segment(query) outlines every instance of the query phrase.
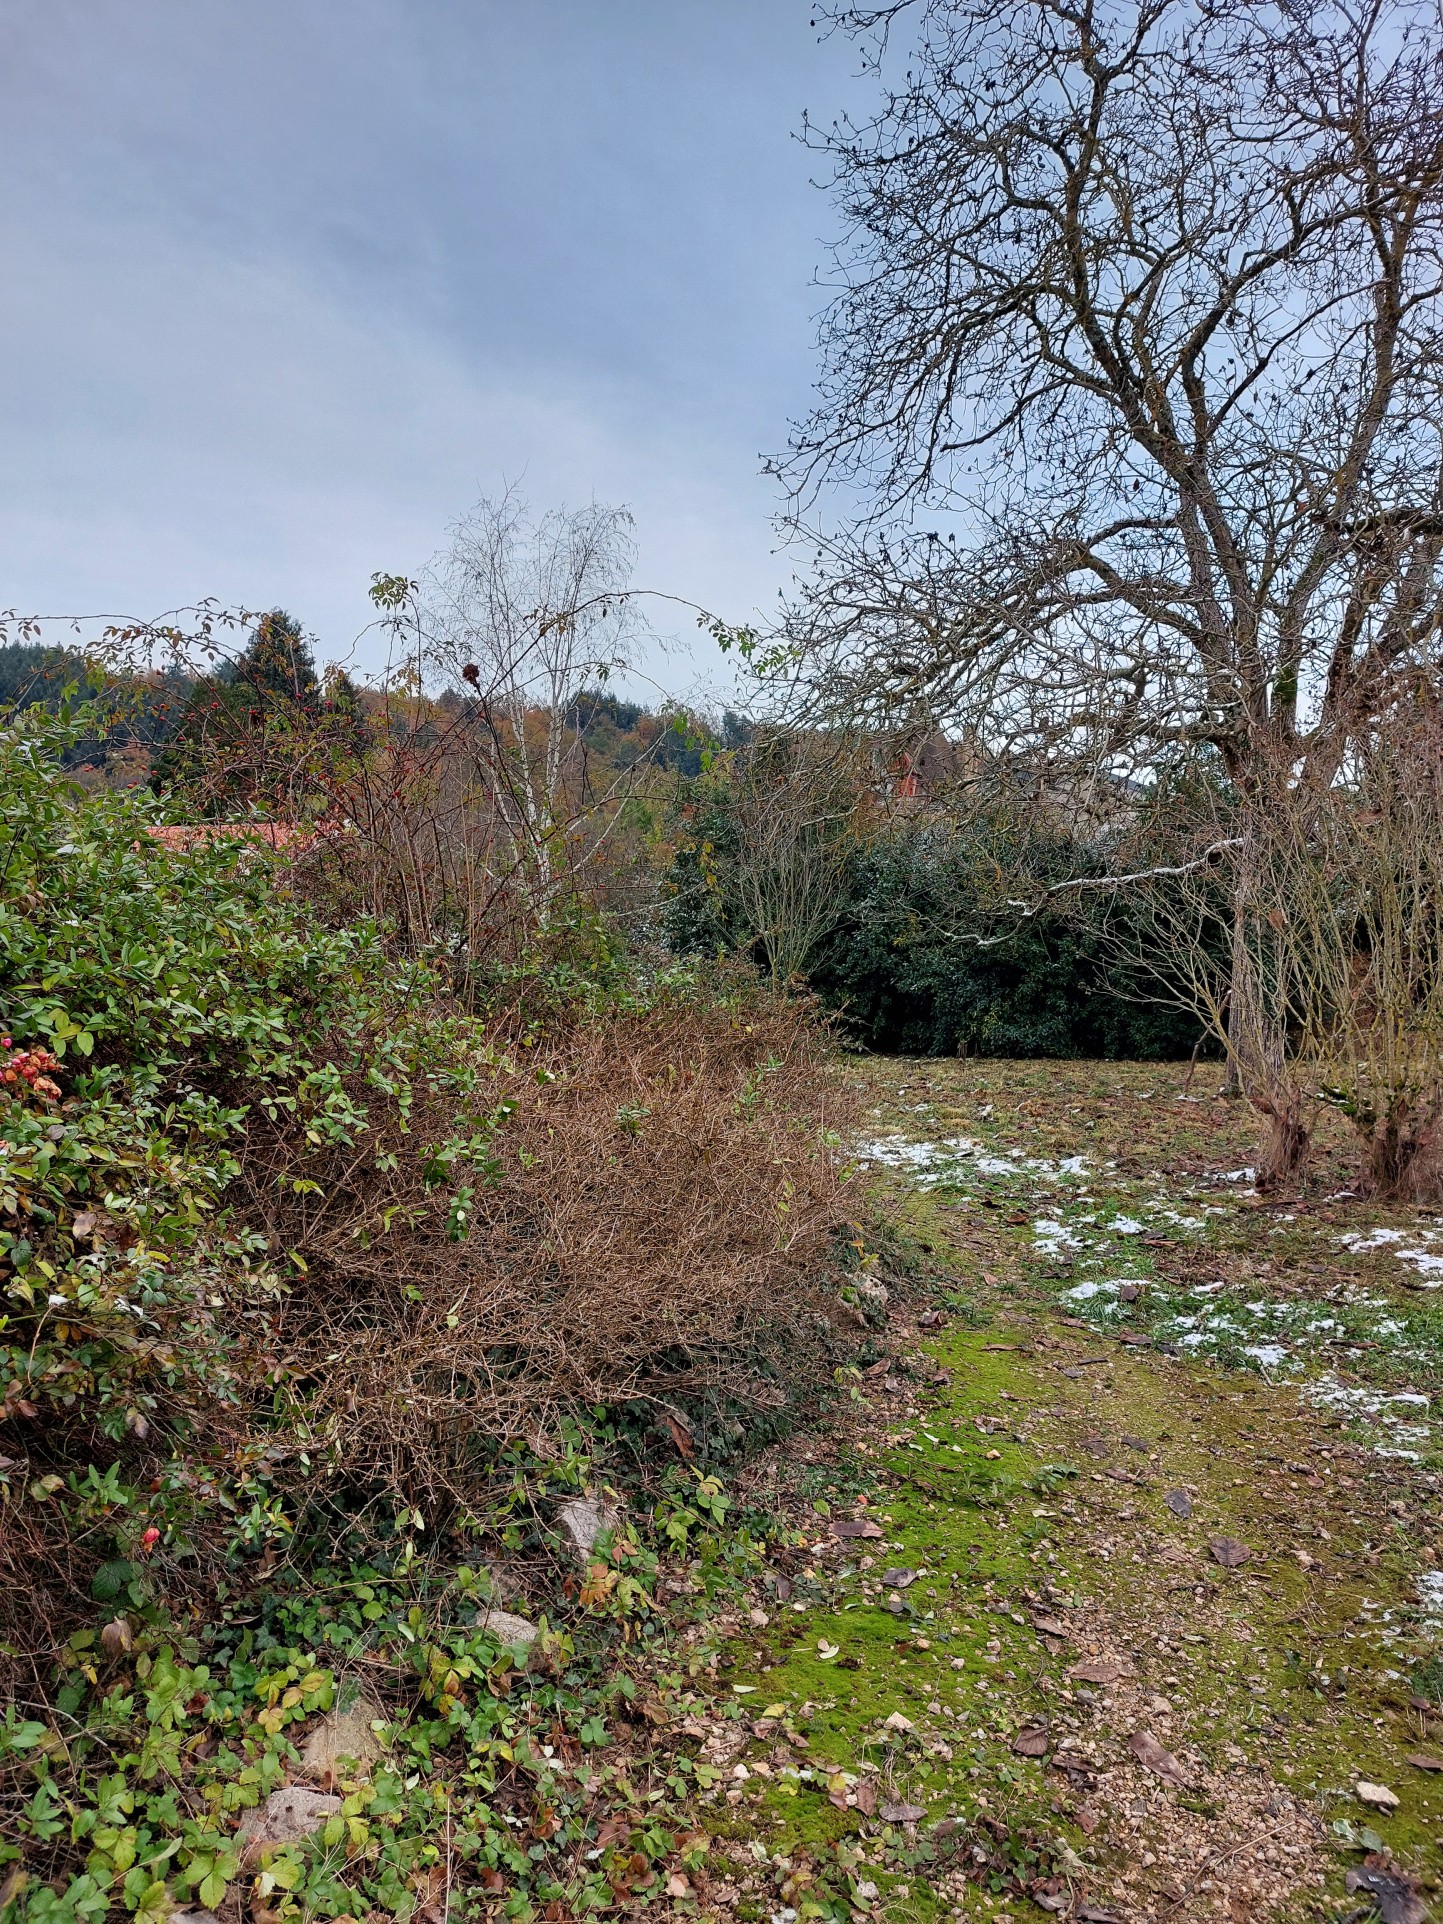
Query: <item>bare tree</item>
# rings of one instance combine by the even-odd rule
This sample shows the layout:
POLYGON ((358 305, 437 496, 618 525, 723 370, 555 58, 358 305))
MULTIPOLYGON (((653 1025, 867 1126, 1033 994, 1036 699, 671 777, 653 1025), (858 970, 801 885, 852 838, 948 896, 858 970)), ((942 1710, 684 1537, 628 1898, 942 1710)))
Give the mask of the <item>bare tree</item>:
POLYGON ((586 784, 578 711, 579 697, 627 667, 636 624, 629 586, 635 555, 628 510, 594 504, 579 510, 553 510, 535 519, 514 489, 495 500, 484 499, 452 528, 451 547, 421 583, 417 639, 420 679, 436 672, 473 688, 479 729, 478 765, 501 846, 501 859, 527 892, 538 924, 544 927, 558 883, 585 850, 578 825, 596 817, 595 807, 578 807, 586 784))
MULTIPOLYGON (((1443 553, 1443 32, 1436 7, 1409 0, 1114 0, 904 0, 835 10, 833 24, 859 37, 886 89, 874 120, 808 134, 830 161, 847 231, 836 253, 837 291, 823 323, 820 403, 785 459, 801 522, 823 481, 869 489, 868 515, 822 547, 816 585, 794 612, 794 638, 811 695, 854 716, 972 722, 994 748, 1113 783, 1179 746, 1215 751, 1237 793, 1242 853, 1277 769, 1300 795, 1326 796, 1356 739, 1439 645, 1443 553), (888 82, 906 26, 905 77, 888 82)), ((1240 1029, 1266 1020, 1267 1000, 1248 979, 1252 924, 1267 914, 1252 860, 1236 861, 1231 1019, 1235 1060, 1277 1045, 1240 1029)))
POLYGON ((731 882, 741 925, 760 950, 775 988, 781 991, 803 972, 823 939, 835 928, 846 906, 843 873, 855 843, 854 831, 863 791, 866 752, 844 733, 764 730, 737 752, 733 761, 731 798, 735 817, 736 845, 731 882))

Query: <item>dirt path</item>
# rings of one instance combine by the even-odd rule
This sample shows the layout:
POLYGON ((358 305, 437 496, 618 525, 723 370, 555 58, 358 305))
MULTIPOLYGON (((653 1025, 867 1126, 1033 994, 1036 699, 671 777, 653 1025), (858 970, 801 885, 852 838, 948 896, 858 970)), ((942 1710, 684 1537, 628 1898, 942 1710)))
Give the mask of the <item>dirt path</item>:
POLYGON ((734 1851, 733 1872, 712 1893, 717 1910, 790 1924, 825 1893, 845 1892, 855 1917, 1072 1916, 1088 1920, 1333 1917, 1423 1918, 1443 1851, 1443 1576, 1432 1402, 1443 1352, 1434 1281, 1443 1281, 1443 1224, 1407 1213, 1361 1215, 1325 1154, 1312 1193, 1261 1209, 1244 1171, 1248 1118, 1155 1066, 873 1064, 870 1169, 929 1258, 928 1275, 875 1329, 875 1356, 835 1429, 777 1452, 755 1475, 797 1521, 797 1545, 777 1559, 719 1670, 732 1711, 699 1731, 716 1772, 711 1830, 734 1851))

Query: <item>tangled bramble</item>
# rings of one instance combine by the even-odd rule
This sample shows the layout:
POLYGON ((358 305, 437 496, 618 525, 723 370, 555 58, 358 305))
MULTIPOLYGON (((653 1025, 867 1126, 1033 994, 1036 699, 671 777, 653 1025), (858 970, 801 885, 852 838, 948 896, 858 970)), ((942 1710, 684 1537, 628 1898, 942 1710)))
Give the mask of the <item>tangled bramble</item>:
POLYGON ((27 1049, 15 1049, 11 1036, 2 1036, 0 1040, 0 1088, 13 1089, 18 1096, 28 1093, 47 1101, 58 1101, 62 1093, 51 1072, 58 1072, 61 1066, 58 1058, 44 1047, 38 1046, 27 1049))

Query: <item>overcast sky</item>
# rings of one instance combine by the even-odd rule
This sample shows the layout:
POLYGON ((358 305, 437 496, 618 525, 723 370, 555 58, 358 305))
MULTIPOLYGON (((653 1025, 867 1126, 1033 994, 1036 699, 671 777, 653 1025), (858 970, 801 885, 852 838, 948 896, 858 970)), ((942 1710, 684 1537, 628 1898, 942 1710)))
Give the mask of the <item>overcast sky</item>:
MULTIPOLYGON (((336 657, 366 622, 372 572, 417 570, 476 496, 518 479, 538 507, 600 498, 635 510, 643 583, 690 597, 738 621, 771 604, 790 564, 774 552, 775 487, 758 470, 809 400, 817 271, 834 217, 794 136, 804 107, 826 119, 858 97, 854 49, 817 39, 805 0, 6 0, 0 12, 0 230, 7 266, 0 303, 0 606, 150 614, 209 594, 227 603, 288 606, 336 657)), ((689 687, 695 670, 679 659, 661 672, 673 688, 689 687)))

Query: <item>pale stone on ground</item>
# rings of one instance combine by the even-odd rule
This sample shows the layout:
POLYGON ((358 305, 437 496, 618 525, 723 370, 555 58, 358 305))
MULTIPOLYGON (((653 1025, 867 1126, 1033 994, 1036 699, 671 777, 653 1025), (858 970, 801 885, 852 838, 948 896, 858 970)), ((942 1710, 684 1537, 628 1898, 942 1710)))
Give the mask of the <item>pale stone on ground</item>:
POLYGON ((492 1607, 478 1623, 478 1628, 497 1634, 507 1645, 528 1644, 534 1641, 538 1633, 536 1626, 520 1616, 492 1607))
POLYGON ((342 1759, 354 1761, 357 1775, 367 1775, 371 1766, 381 1754, 381 1745, 371 1726, 375 1721, 385 1721, 384 1713, 363 1695, 358 1695, 344 1708, 332 1709, 312 1731, 301 1752, 302 1761, 309 1770, 318 1776, 335 1775, 342 1759))
POLYGON ((239 1837, 246 1842, 273 1843, 299 1842, 321 1828, 328 1817, 340 1811, 343 1800, 338 1796, 297 1786, 289 1786, 273 1792, 262 1805, 245 1813, 239 1829, 239 1837))
POLYGON ((615 1528, 615 1513, 593 1496, 578 1496, 562 1506, 558 1513, 558 1519, 579 1553, 588 1556, 602 1532, 615 1528))

